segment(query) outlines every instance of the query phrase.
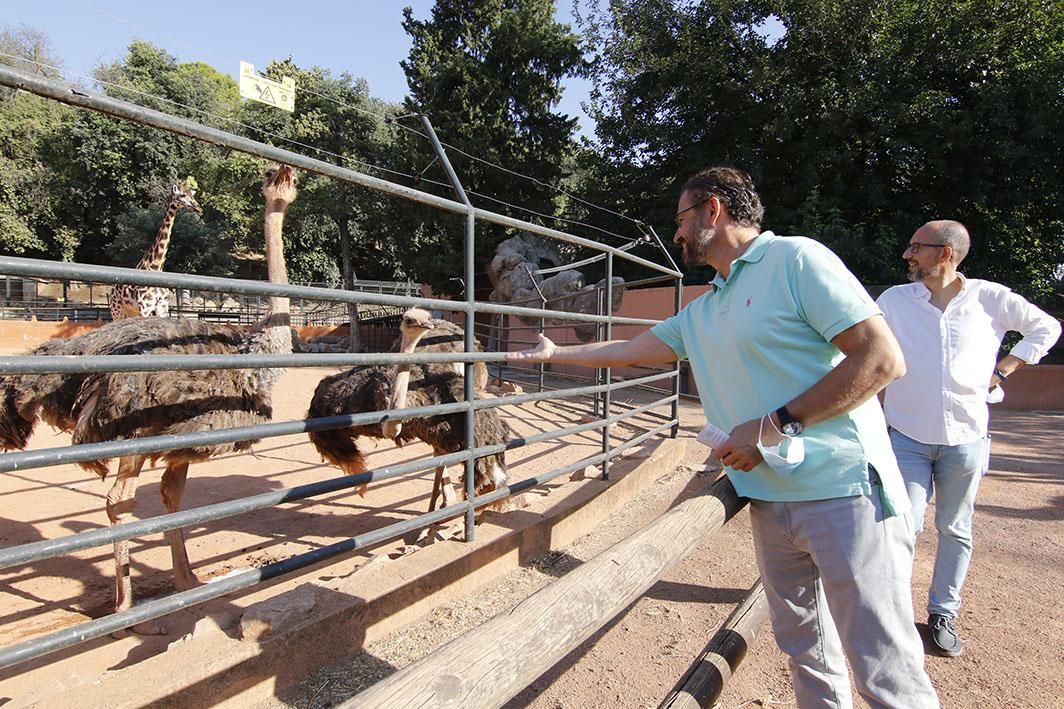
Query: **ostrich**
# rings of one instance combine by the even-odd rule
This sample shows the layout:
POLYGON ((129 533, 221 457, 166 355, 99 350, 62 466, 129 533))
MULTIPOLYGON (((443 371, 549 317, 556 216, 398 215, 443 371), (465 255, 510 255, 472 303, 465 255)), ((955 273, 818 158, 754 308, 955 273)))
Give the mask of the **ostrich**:
MULTIPOLYGON (((401 324, 401 335, 392 345, 391 351, 399 352, 405 337, 420 333, 412 339, 418 352, 464 352, 465 333, 463 329, 447 320, 434 319, 426 310, 414 307, 403 313, 401 324)), ((408 365, 400 365, 396 385, 393 389, 388 408, 399 409, 407 407, 405 401, 409 379, 408 365)), ((464 377, 465 368, 462 362, 423 365, 424 369, 435 373, 452 372, 464 377)), ((475 362, 474 367, 474 390, 483 391, 487 385, 488 373, 485 362, 475 362)), ((385 438, 397 439, 402 429, 403 421, 387 420, 381 425, 385 438)), ((478 341, 474 339, 475 350, 482 351, 478 341)))
MULTIPOLYGON (((432 318, 428 312, 420 308, 411 308, 403 314, 404 321, 409 317, 431 325, 432 333, 424 335, 417 343, 417 352, 465 352, 465 334, 463 328, 447 320, 432 318)), ((485 362, 475 362, 474 367, 474 388, 478 391, 482 391, 486 388, 488 380, 488 371, 485 362)), ((451 368, 458 374, 464 376, 464 364, 459 362, 434 366, 451 368)), ((399 352, 402 340, 402 334, 392 345, 391 352, 399 352)), ((483 351, 478 340, 474 338, 474 349, 478 352, 483 351)))
MULTIPOLYGON (((105 372, 71 375, 27 375, 3 377, 0 385, 0 444, 6 449, 23 448, 39 416, 60 429, 72 432, 74 444, 134 438, 258 424, 271 420, 271 387, 284 371, 279 369, 209 370, 189 377, 187 372, 105 372)), ((139 318, 115 321, 81 336, 48 342, 32 351, 41 355, 286 353, 292 350, 288 298, 271 297, 271 314, 251 330, 201 321, 139 318)), ((294 170, 287 166, 270 166, 264 180, 266 256, 269 279, 275 283, 287 283, 281 236, 285 211, 296 195, 294 170)), ((255 440, 171 450, 149 456, 167 462, 159 490, 168 513, 180 509, 189 464, 233 451, 246 450, 255 440)), ((119 459, 117 479, 107 495, 106 509, 111 524, 118 524, 132 517, 138 476, 147 456, 126 456, 119 459)), ((133 607, 128 541, 118 541, 114 548, 116 571, 116 610, 133 607)), ((189 565, 182 530, 168 530, 176 586, 184 590, 198 583, 189 565)), ((80 466, 106 477, 108 460, 80 462, 80 466)), ((135 628, 136 632, 153 633, 166 632, 160 625, 152 624, 135 628)))
MULTIPOLYGON (((162 271, 177 213, 183 209, 190 209, 198 213, 203 212, 195 198, 196 180, 190 176, 182 182, 173 185, 165 207, 163 221, 152 245, 136 265, 137 270, 162 271)), ((152 316, 169 317, 168 291, 162 288, 129 284, 118 284, 112 289, 108 299, 109 307, 113 320, 139 316, 144 317, 152 316)))
MULTIPOLYGON (((464 401, 464 377, 456 373, 450 365, 403 365, 399 367, 389 366, 358 367, 324 378, 317 387, 307 415, 314 418, 390 409, 397 390, 409 392, 402 395, 404 405, 423 406, 464 401)), ((348 428, 310 432, 310 439, 323 458, 351 475, 367 470, 363 452, 356 443, 356 436, 391 438, 381 424, 367 424, 348 428)), ((463 411, 442 415, 408 419, 395 437, 400 444, 413 440, 421 440, 432 446, 436 456, 465 449, 466 415, 463 411)), ((476 411, 474 419, 474 441, 476 446, 499 444, 510 440, 510 430, 493 408, 476 411)), ((507 479, 504 453, 497 453, 476 460, 474 486, 478 495, 504 485, 507 479)), ((413 352, 420 340, 440 322, 427 317, 427 313, 408 311, 403 318, 399 352, 413 352)), ((429 511, 434 509, 439 490, 445 479, 444 504, 450 504, 456 496, 443 466, 438 466, 429 511)), ((359 491, 364 494, 366 485, 359 491)))

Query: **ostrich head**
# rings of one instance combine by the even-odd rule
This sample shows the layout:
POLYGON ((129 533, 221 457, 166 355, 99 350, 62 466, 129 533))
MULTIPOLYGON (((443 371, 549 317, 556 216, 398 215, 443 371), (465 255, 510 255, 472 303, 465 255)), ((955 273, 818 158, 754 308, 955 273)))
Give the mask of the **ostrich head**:
POLYGON ((400 329, 402 337, 402 351, 412 351, 406 349, 411 343, 415 344, 430 330, 435 329, 430 313, 420 308, 412 308, 403 313, 400 329))
POLYGON ((197 186, 195 179, 189 176, 182 182, 174 184, 171 189, 170 196, 171 202, 176 205, 178 209, 189 209, 197 213, 202 213, 202 209, 195 197, 197 186))
POLYGON ((265 169, 265 178, 262 191, 267 203, 268 208, 284 210, 297 196, 297 173, 291 166, 272 164, 265 169))

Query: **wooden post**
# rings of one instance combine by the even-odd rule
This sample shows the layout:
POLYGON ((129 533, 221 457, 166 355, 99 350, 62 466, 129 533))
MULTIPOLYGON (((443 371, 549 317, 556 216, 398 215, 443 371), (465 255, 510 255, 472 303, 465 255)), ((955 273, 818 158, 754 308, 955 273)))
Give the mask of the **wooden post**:
POLYGON ((699 709, 713 707, 735 670, 744 658, 748 649, 755 639, 760 628, 768 618, 768 607, 761 581, 759 578, 742 602, 733 612, 711 639, 705 650, 680 681, 677 687, 661 705, 662 709, 699 709))
POLYGON ((739 498, 724 475, 693 498, 684 501, 641 530, 524 600, 510 611, 504 612, 461 636, 421 660, 402 669, 340 706, 346 709, 357 707, 427 706, 436 707, 496 707, 504 704, 646 592, 658 579, 733 516, 747 501, 739 498))

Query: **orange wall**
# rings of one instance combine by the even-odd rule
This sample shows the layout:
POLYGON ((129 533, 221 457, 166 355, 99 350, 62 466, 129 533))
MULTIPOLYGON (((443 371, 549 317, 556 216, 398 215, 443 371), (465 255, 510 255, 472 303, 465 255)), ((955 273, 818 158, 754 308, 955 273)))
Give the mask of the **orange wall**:
MULTIPOLYGON (((675 289, 668 287, 624 291, 621 306, 615 315, 621 317, 662 320, 674 313, 675 289)), ((583 344, 576 336, 572 327, 546 327, 545 334, 557 344, 583 344)), ((512 342, 517 339, 534 343, 539 326, 532 326, 527 329, 510 331, 509 350, 521 349, 530 345, 512 342)), ((613 325, 612 339, 631 339, 650 327, 641 325, 613 325)), ((559 365, 548 365, 548 371, 586 376, 593 376, 593 369, 559 365)), ((686 305, 707 291, 710 286, 692 286, 683 288, 682 305, 686 305)), ((631 378, 653 374, 646 369, 625 368, 612 370, 611 375, 615 377, 631 378)), ((509 317, 510 328, 523 326, 516 318, 509 317)), ((694 382, 691 378, 689 391, 694 392, 694 382)), ((671 389, 671 384, 667 381, 660 386, 671 389)))
MULTIPOLYGON (((10 320, 0 320, 0 351, 10 354, 24 353, 50 339, 73 336, 104 325, 103 321, 72 323, 64 319, 60 322, 49 322, 10 320)), ((322 336, 348 336, 349 328, 345 325, 340 326, 330 325, 323 326, 310 325, 296 328, 302 342, 306 342, 322 336)))
MULTIPOLYGON (((1006 387, 1006 399, 998 407, 1017 410, 1033 410, 1064 411, 1064 365, 1037 365, 1022 368, 1009 377, 1006 387)), ((673 313, 674 291, 671 287, 626 291, 617 316, 663 320, 673 313)), ((545 334, 558 344, 581 344, 570 327, 548 327, 545 334)), ((643 326, 614 326, 612 333, 613 339, 630 339, 647 328, 643 326)), ((593 369, 567 366, 547 365, 548 371, 593 376, 593 369)), ((710 286, 694 286, 683 288, 683 305, 687 304, 707 291, 710 286)), ((611 375, 629 378, 650 374, 646 369, 613 369, 611 375)), ((512 332, 511 339, 535 340, 537 328, 533 327, 526 330, 512 332)), ((698 393, 693 377, 687 376, 687 393, 698 393)), ((508 349, 517 350, 526 346, 511 342, 508 349)), ((515 318, 510 318, 512 327, 518 324, 515 318)))

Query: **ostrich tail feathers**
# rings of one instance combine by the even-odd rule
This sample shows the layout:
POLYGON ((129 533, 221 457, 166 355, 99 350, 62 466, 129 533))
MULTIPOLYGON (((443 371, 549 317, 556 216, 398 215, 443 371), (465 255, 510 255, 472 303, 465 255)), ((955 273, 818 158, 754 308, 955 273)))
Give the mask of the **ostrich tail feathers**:
POLYGON ((102 460, 80 461, 76 463, 78 466, 87 471, 94 473, 101 478, 101 480, 106 478, 109 471, 108 465, 110 461, 107 458, 102 460))
POLYGON ((365 471, 365 459, 355 440, 355 433, 350 429, 333 429, 331 430, 310 432, 308 435, 312 443, 324 460, 342 469, 346 474, 355 474, 365 471))
POLYGON ((5 450, 21 450, 25 448, 38 420, 36 405, 27 410, 19 406, 17 390, 13 384, 5 382, 0 391, 0 446, 5 450))

